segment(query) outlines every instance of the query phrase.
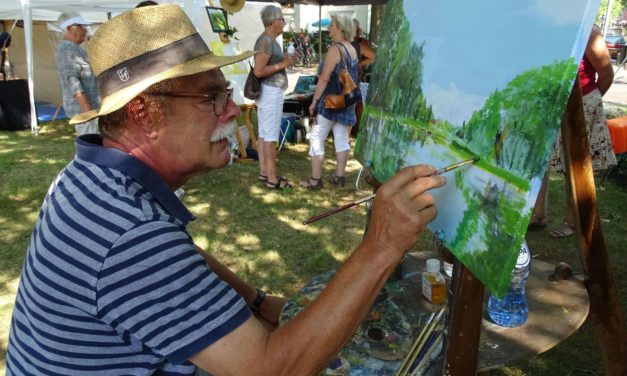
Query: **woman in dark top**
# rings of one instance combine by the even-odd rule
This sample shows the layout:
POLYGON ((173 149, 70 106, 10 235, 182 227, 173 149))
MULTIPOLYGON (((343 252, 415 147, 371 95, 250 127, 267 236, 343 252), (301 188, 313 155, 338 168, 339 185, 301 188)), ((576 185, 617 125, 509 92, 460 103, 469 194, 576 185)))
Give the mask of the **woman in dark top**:
POLYGON ((284 93, 288 86, 286 68, 292 64, 290 57, 284 56, 283 51, 275 39, 282 34, 285 25, 285 21, 281 9, 272 5, 268 5, 261 10, 261 18, 265 28, 264 32, 260 35, 255 44, 254 73, 261 81, 262 86, 261 94, 256 101, 258 116, 258 138, 259 144, 258 151, 260 171, 259 178, 269 189, 283 189, 292 187, 284 177, 278 175, 276 171, 276 143, 279 139, 284 93))
POLYGON ((324 158, 324 144, 330 130, 333 130, 337 164, 335 176, 331 178, 331 183, 338 186, 345 186, 345 170, 350 151, 349 136, 350 127, 356 122, 355 105, 336 110, 326 109, 324 105, 324 97, 329 94, 341 94, 342 89, 339 80, 339 73, 343 65, 341 57, 342 55, 354 82, 358 83, 358 60, 357 53, 350 42, 354 35, 354 25, 351 19, 341 14, 331 16, 332 22, 328 29, 329 35, 334 40, 334 45, 330 47, 325 60, 309 110, 311 114, 317 113, 316 123, 312 128, 310 135, 310 147, 309 154, 311 158, 312 170, 309 178, 300 182, 300 186, 309 189, 318 189, 322 187, 321 175, 324 158))

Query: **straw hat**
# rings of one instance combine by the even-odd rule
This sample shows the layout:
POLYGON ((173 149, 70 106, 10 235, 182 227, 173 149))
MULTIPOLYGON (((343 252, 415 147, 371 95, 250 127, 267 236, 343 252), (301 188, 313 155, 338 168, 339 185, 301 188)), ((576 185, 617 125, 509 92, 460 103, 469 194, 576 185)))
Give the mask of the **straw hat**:
POLYGON ((213 54, 197 32, 195 27, 179 6, 170 4, 137 8, 123 13, 105 23, 96 31, 88 44, 87 49, 93 71, 97 78, 101 99, 101 109, 79 114, 71 119, 70 124, 82 123, 117 110, 152 85, 163 80, 204 72, 240 61, 254 55, 251 50, 235 56, 217 56, 213 54))
POLYGON ((220 0, 220 4, 222 8, 226 10, 227 12, 234 13, 239 12, 243 7, 245 3, 245 0, 220 0))

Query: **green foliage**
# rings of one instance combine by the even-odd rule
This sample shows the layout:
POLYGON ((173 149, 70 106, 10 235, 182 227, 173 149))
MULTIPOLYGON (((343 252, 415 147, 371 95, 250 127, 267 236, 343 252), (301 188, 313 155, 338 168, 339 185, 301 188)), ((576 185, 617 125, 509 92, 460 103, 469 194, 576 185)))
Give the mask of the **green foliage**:
POLYGON ((393 26, 387 26, 381 35, 379 51, 390 51, 385 54, 378 54, 375 61, 369 92, 369 105, 385 110, 399 117, 415 120, 429 124, 433 118, 431 108, 427 106, 421 87, 423 69, 422 65, 423 51, 423 45, 417 47, 412 41, 412 34, 402 8, 402 2, 396 1, 390 1, 387 6, 389 8, 385 15, 384 24, 393 26))
MULTIPOLYGON (((610 31, 613 26, 622 13, 623 11, 627 9, 627 0, 612 0, 612 8, 610 9, 608 17, 610 22, 609 27, 610 31)), ((608 8, 609 2, 608 0, 602 0, 596 16, 595 22, 598 26, 602 26, 604 17, 605 17, 608 8)))
POLYGON ((571 58, 559 62, 525 71, 516 76, 504 89, 495 91, 490 95, 482 109, 474 113, 464 130, 464 138, 469 147, 484 160, 493 161, 495 165, 521 176, 528 180, 543 173, 555 139, 571 88, 570 84, 577 71, 577 66, 571 58))

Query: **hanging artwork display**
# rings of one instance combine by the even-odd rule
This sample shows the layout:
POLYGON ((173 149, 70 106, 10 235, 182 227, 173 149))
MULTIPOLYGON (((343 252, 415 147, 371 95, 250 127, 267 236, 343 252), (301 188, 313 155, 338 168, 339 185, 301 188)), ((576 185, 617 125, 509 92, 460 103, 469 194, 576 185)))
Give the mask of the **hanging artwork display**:
POLYGON ((428 226, 456 256, 490 290, 499 296, 505 293, 530 217, 598 7, 600 0, 526 0, 512 1, 490 0, 471 2, 455 0, 390 0, 387 5, 375 63, 362 117, 355 155, 379 181, 384 182, 406 165, 429 164, 440 167, 479 156, 479 162, 446 174, 448 185, 432 192, 437 201, 438 217, 428 226))

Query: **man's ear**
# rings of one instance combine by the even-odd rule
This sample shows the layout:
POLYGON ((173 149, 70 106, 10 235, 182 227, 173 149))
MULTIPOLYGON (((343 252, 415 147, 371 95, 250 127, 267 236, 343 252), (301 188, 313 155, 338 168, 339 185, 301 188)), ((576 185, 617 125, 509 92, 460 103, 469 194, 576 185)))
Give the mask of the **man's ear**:
POLYGON ((149 103, 144 95, 139 95, 128 103, 126 106, 126 114, 131 123, 138 128, 149 137, 152 138, 156 137, 157 129, 154 117, 149 110, 149 103))

